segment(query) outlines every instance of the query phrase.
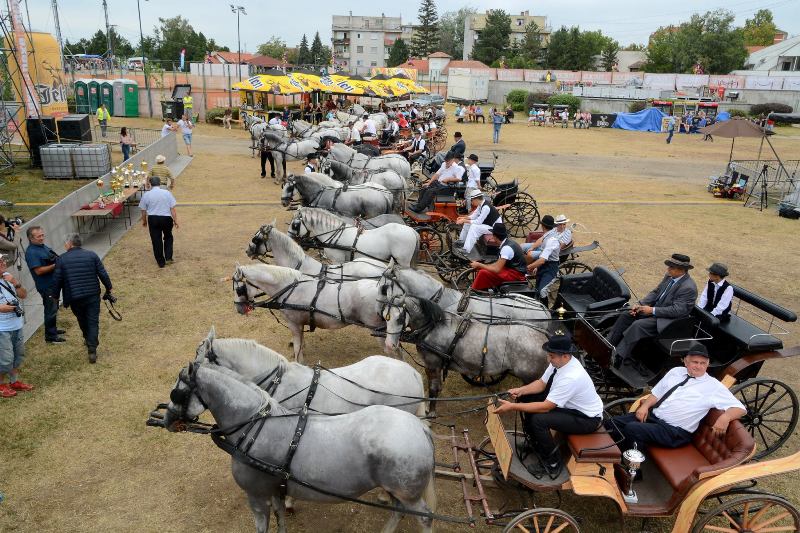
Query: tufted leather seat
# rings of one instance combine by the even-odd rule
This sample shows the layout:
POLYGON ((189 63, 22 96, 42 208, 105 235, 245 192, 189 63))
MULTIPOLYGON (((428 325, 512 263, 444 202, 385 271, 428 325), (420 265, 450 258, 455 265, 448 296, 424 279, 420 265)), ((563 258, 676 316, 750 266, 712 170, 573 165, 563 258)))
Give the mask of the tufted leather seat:
POLYGON ((677 448, 648 447, 648 454, 675 491, 684 491, 709 473, 720 473, 742 463, 748 459, 755 449, 755 441, 748 431, 738 420, 730 423, 725 436, 720 438, 714 436, 711 428, 723 411, 712 408, 693 435, 692 444, 677 448))
POLYGON ((578 463, 584 462, 597 463, 595 462, 612 463, 619 463, 621 459, 621 454, 620 450, 610 435, 604 428, 601 428, 593 433, 580 435, 570 434, 566 435, 566 440, 573 456, 578 463))
POLYGON ((589 273, 573 274, 562 276, 559 296, 564 305, 571 310, 582 314, 588 312, 609 311, 617 309, 630 300, 630 291, 618 274, 603 266, 599 266, 589 273))

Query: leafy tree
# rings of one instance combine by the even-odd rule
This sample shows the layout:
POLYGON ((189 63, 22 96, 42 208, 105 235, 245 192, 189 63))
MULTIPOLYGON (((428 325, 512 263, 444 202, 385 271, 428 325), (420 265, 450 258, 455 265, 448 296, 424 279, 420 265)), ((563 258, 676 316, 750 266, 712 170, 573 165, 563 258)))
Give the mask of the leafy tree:
POLYGON ((257 52, 259 55, 271 57, 277 59, 281 59, 287 48, 286 44, 280 37, 272 35, 265 43, 258 45, 257 52))
POLYGON ((761 9, 756 12, 752 19, 746 19, 744 30, 745 45, 749 46, 767 46, 773 44, 777 28, 773 20, 773 13, 768 9, 761 9))
POLYGON ((599 31, 581 31, 579 27, 572 27, 568 29, 563 26, 551 35, 545 62, 547 69, 576 70, 596 70, 595 56, 599 55, 605 47, 609 46, 612 41, 609 37, 605 36, 599 31))
POLYGON ((297 59, 297 64, 301 65, 304 64, 312 63, 311 58, 311 53, 309 48, 307 39, 304 33, 298 48, 297 59))
POLYGON ((642 51, 646 50, 646 46, 644 44, 638 43, 631 43, 622 48, 623 51, 642 51))
POLYGON ((322 65, 330 63, 330 49, 322 44, 318 30, 315 34, 310 50, 310 60, 309 62, 315 65, 322 65))
MULTIPOLYGON (((103 55, 107 53, 108 49, 108 41, 104 31, 99 30, 89 39, 81 39, 75 43, 70 43, 67 40, 64 45, 65 53, 70 54, 77 54, 81 53, 103 55)), ((113 26, 110 31, 112 48, 116 57, 125 58, 133 56, 136 50, 126 38, 118 34, 113 26)))
POLYGON ((540 31, 541 31, 535 21, 531 21, 525 28, 525 36, 520 44, 519 55, 524 60, 526 64, 524 68, 535 68, 539 66, 542 58, 542 41, 540 31))
POLYGON ((389 58, 387 64, 388 67, 394 67, 407 61, 410 55, 409 50, 405 42, 402 38, 398 38, 392 45, 390 49, 389 58))
POLYGON ((411 46, 413 55, 417 57, 426 57, 437 50, 439 43, 439 27, 437 11, 434 0, 422 0, 419 7, 418 15, 419 25, 416 27, 411 46))
POLYGON ((471 7, 463 7, 456 11, 450 11, 442 14, 439 23, 439 49, 444 52, 450 55, 457 60, 463 58, 463 47, 465 23, 468 16, 475 14, 477 10, 471 7))
POLYGON ((202 33, 197 33, 187 20, 180 15, 172 18, 159 18, 159 26, 154 29, 155 46, 152 52, 152 58, 164 61, 178 61, 182 49, 186 49, 186 61, 204 61, 206 52, 210 50, 209 43, 216 46, 213 41, 206 38, 202 33))
POLYGON ((614 67, 618 62, 618 58, 619 44, 613 40, 609 40, 601 52, 601 62, 602 66, 605 71, 612 71, 614 67))
POLYGON ((487 12, 486 25, 473 49, 472 58, 478 60, 490 65, 499 59, 509 48, 510 44, 511 24, 511 20, 508 14, 504 10, 491 10, 487 12))

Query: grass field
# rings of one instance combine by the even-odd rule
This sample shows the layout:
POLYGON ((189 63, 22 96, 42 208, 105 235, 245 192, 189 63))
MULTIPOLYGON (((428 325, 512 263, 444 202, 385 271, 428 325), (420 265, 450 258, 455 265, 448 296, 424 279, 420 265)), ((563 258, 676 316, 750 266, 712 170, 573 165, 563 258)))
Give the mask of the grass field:
MULTIPOLYGON (((236 262, 248 262, 243 250, 258 227, 276 218, 281 228, 291 216, 277 204, 280 189, 270 181, 260 179, 257 161, 249 156, 247 132, 200 124, 194 136, 196 158, 176 182, 177 201, 197 205, 177 207, 181 227, 176 232, 175 264, 159 270, 152 257, 146 230, 136 225, 105 258, 125 320, 119 324, 103 314, 98 364, 88 365, 77 324, 68 311, 58 315, 70 342, 62 345, 46 345, 40 331, 28 342, 24 376, 37 390, 0 403, 0 490, 6 497, 0 505, 0 531, 143 531, 147 532, 250 531, 253 523, 246 499, 230 477, 230 459, 206 437, 145 428, 144 421, 155 404, 166 400, 180 368, 194 357, 195 348, 214 324, 220 337, 249 337, 288 355, 290 334, 265 311, 243 317, 235 313, 230 285, 219 280, 232 272, 236 262), (227 206, 238 201, 276 202, 265 206, 227 206)), ((723 169, 731 146, 726 139, 704 144, 699 136, 678 135, 668 147, 662 135, 620 131, 526 128, 523 123, 503 126, 500 145, 491 145, 491 126, 447 123, 448 131, 462 130, 469 150, 487 159, 497 152, 497 181, 517 178, 537 198, 542 215, 564 213, 587 229, 576 234, 578 244, 599 240, 603 248, 580 258, 589 264, 613 264, 626 270, 625 277, 639 296, 650 290, 662 275, 664 258, 677 251, 692 256, 695 280, 704 280, 704 267, 716 260, 729 264, 732 280, 790 309, 800 309, 800 272, 796 257, 800 242, 799 223, 711 197, 705 190, 707 176, 723 169)), ((318 506, 301 503, 288 525, 292 531, 378 531, 387 515, 354 505, 318 506)), ((347 365, 382 349, 366 330, 351 329, 307 334, 306 362, 320 360, 328 367, 347 365)), ((564 508, 582 519, 584 532, 618 531, 617 513, 608 501, 564 494, 564 508)), ((438 481, 439 513, 465 515, 458 485, 438 481)), ((797 361, 769 362, 761 373, 800 387, 797 361)), ((769 480, 763 485, 800 503, 796 489, 800 476, 796 473, 769 480)), ((772 140, 785 159, 800 154, 800 137, 778 135, 772 140)), ((627 520, 628 531, 669 531, 670 520, 627 520)), ((450 375, 443 395, 476 394, 457 376, 450 375)), ((457 422, 472 431, 474 443, 485 435, 480 414, 457 422)), ((757 144, 746 140, 736 143, 739 157, 756 156, 757 144)), ((129 124, 156 128, 157 120, 131 119, 129 124)), ((800 441, 796 435, 787 443, 784 454, 797 451, 800 441)), ((401 531, 418 531, 415 520, 403 519, 401 531)), ((800 345, 796 326, 784 344, 800 345)), ((556 503, 551 494, 536 498, 542 506, 556 503)), ((461 527, 438 524, 437 531, 462 531, 461 527)), ((438 457, 446 462, 450 452, 440 443, 438 457)), ((504 496, 493 492, 493 501, 499 504, 504 496)), ((479 525, 475 531, 493 530, 479 525)), ((299 162, 289 167, 301 171, 299 162)))

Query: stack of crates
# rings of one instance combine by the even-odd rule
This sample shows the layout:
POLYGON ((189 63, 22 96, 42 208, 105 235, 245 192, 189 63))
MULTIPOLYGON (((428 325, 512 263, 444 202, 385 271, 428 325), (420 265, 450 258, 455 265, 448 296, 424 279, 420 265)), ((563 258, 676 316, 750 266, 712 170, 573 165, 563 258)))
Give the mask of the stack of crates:
POLYGON ((73 145, 72 154, 72 159, 75 172, 75 177, 82 178, 94 178, 102 176, 111 171, 111 157, 109 145, 103 144, 80 144, 78 145, 73 145))

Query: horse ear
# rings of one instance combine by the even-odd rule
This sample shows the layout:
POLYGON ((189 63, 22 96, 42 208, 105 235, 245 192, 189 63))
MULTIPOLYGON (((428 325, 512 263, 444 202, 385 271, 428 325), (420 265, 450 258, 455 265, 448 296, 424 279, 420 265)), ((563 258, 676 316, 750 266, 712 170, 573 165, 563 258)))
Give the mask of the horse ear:
POLYGON ((273 220, 270 225, 273 227, 275 227, 276 226, 277 218, 273 218, 273 220))
POLYGON ((207 340, 209 344, 213 343, 216 334, 214 325, 212 325, 206 339, 207 340))
POLYGON ((392 257, 388 265, 388 269, 390 270, 394 270, 395 266, 395 261, 394 257, 392 257))

